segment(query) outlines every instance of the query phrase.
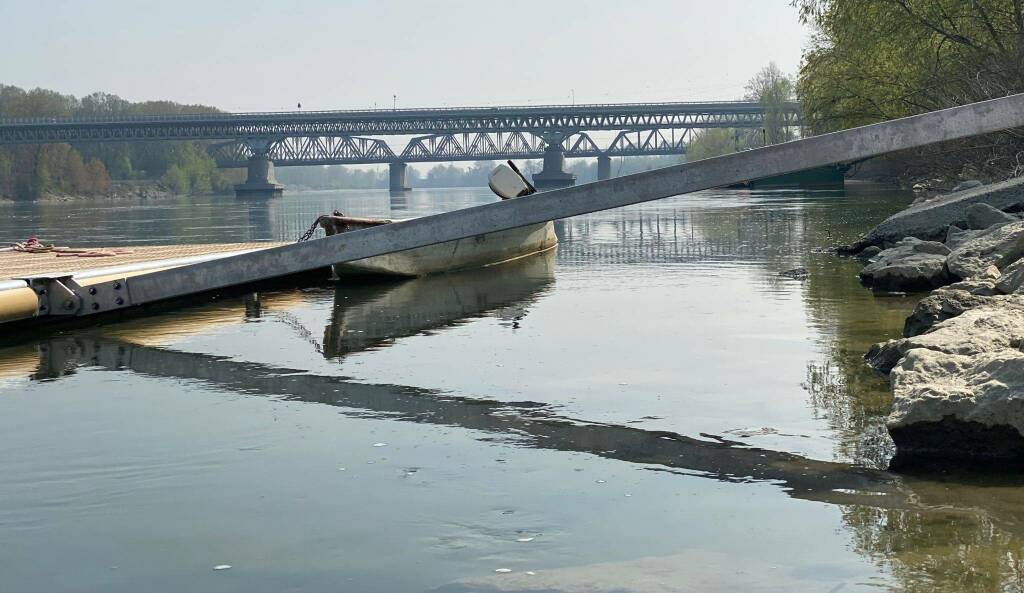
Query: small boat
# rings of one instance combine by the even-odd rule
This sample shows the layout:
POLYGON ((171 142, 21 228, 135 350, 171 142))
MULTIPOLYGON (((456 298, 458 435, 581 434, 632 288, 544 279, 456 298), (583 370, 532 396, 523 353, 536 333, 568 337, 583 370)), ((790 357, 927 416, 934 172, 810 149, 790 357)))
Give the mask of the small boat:
MULTIPOLYGON (((549 251, 557 246, 557 238, 552 221, 548 221, 507 230, 483 234, 456 240, 333 265, 335 276, 356 275, 387 275, 411 277, 494 265, 549 251)), ((513 199, 536 191, 510 162, 497 166, 490 176, 489 187, 502 199, 513 199)), ((351 217, 335 212, 318 218, 318 223, 328 236, 397 222, 387 219, 351 217)))

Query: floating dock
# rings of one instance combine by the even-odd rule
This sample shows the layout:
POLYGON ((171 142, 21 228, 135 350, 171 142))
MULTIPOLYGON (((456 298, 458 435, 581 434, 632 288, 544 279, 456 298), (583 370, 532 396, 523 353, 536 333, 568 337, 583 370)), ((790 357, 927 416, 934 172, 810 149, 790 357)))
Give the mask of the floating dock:
MULTIPOLYGON (((203 255, 169 255, 187 247, 167 248, 163 255, 116 266, 112 257, 96 264, 69 257, 67 265, 15 255, 9 266, 0 259, 0 276, 8 278, 0 288, 3 301, 0 323, 88 316, 329 268, 333 265, 448 242, 677 195, 873 157, 882 154, 1024 126, 1024 93, 982 102, 813 137, 568 188, 537 193, 490 204, 289 244, 238 244, 209 247, 203 255)), ((142 257, 147 250, 129 255, 142 257)))
POLYGON ((19 251, 10 248, 0 250, 0 323, 18 321, 38 316, 42 297, 31 286, 31 278, 68 278, 76 284, 85 288, 111 280, 135 277, 151 273, 285 245, 279 242, 251 242, 247 243, 231 243, 90 248, 81 250, 19 251), (89 253, 112 254, 95 256, 89 253))

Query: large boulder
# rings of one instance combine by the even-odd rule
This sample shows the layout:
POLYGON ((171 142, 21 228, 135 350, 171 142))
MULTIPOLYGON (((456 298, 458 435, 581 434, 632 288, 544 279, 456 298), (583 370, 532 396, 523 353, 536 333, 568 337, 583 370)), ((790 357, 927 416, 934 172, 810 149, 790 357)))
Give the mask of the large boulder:
POLYGON ((1016 350, 1004 350, 972 356, 954 355, 923 349, 911 350, 892 372, 895 403, 886 426, 897 448, 894 466, 907 467, 921 461, 941 460, 1011 460, 1019 464, 1024 461, 1024 368, 1024 353, 1016 350))
POLYGON ((953 249, 946 262, 949 272, 961 279, 999 277, 997 272, 1024 256, 1024 220, 991 227, 978 235, 965 241, 953 249), (997 270, 992 270, 993 265, 997 270))
POLYGON ((945 266, 949 249, 941 243, 910 238, 904 238, 893 247, 880 252, 859 274, 860 279, 867 285, 876 290, 891 291, 920 291, 935 288, 947 283, 950 279, 945 266))
POLYGON ((983 232, 983 230, 972 230, 962 229, 954 224, 947 228, 944 244, 952 250, 959 246, 968 240, 977 236, 983 232))
POLYGON ((959 191, 913 206, 890 217, 863 236, 863 237, 849 249, 856 252, 869 245, 883 245, 896 242, 905 237, 910 236, 928 240, 943 240, 950 225, 966 226, 967 208, 976 203, 984 203, 998 210, 1007 210, 1024 207, 1024 178, 1016 178, 1003 182, 959 191))
POLYGON ((926 333, 885 344, 889 360, 898 353, 902 355, 889 374, 895 401, 886 426, 896 445, 900 463, 923 458, 961 459, 1013 459, 1024 462, 1024 353, 1020 349, 1024 341, 1024 299, 1016 295, 1007 297, 992 297, 985 303, 939 323, 926 333))
POLYGON ((937 289, 933 293, 944 291, 958 290, 965 291, 973 295, 984 296, 992 296, 999 293, 996 288, 996 279, 972 279, 968 280, 964 280, 947 285, 937 289))
POLYGON ((984 305, 990 301, 990 297, 976 295, 964 290, 950 290, 944 289, 936 291, 918 302, 910 316, 906 319, 903 331, 903 337, 911 337, 919 335, 929 330, 937 324, 950 318, 958 316, 970 309, 984 305))
POLYGON ((1019 219, 998 209, 994 208, 986 203, 975 203, 967 207, 966 212, 966 221, 969 229, 984 230, 993 226, 1018 221, 1019 219))
POLYGON ((1024 259, 1019 259, 1004 268, 1000 277, 995 284, 995 288, 1000 292, 1004 294, 1009 294, 1020 293, 1024 287, 1024 259))

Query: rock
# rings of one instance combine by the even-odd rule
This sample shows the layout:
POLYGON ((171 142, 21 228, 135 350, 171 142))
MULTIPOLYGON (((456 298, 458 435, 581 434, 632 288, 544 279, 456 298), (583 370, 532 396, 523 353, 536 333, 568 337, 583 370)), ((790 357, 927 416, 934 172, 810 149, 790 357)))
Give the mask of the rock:
POLYGON ((976 236, 963 242, 955 248, 947 259, 947 265, 949 272, 961 279, 992 276, 993 270, 989 269, 991 265, 1000 270, 1024 256, 1024 220, 991 227, 976 236))
POLYGON ((779 272, 778 276, 798 280, 804 280, 809 277, 809 273, 806 267, 800 267, 789 270, 779 272))
POLYGON ((1009 214, 1007 214, 985 203, 980 202, 969 205, 966 210, 966 219, 968 228, 981 230, 990 228, 995 225, 1018 221, 1019 219, 1009 214))
POLYGON ((891 248, 878 253, 875 259, 860 272, 859 277, 866 284, 877 290, 894 291, 918 291, 931 289, 947 283, 950 279, 946 269, 946 259, 949 249, 941 243, 906 238, 891 248))
POLYGON ((947 230, 944 244, 951 249, 954 249, 966 241, 977 236, 984 231, 978 230, 966 230, 952 224, 947 230))
POLYGON ((952 192, 954 193, 976 188, 984 185, 981 181, 972 179, 973 180, 966 180, 960 183, 953 187, 952 192))
MULTIPOLYGON (((894 397, 893 409, 887 421, 887 427, 903 460, 919 458, 966 458, 970 459, 1011 458, 1024 461, 1024 355, 1020 348, 1024 340, 1024 299, 1015 295, 1010 297, 991 297, 987 303, 939 323, 928 333, 887 344, 887 349, 901 352, 904 356, 891 370, 890 378, 894 397)), ((895 355, 888 351, 888 359, 895 355)))
POLYGON ((1008 181, 954 192, 906 209, 890 217, 870 231, 853 245, 858 251, 869 245, 880 245, 887 241, 896 241, 908 236, 931 240, 940 240, 945 237, 947 228, 951 225, 966 226, 966 209, 973 204, 983 202, 996 209, 1005 210, 1024 205, 1024 178, 1017 178, 1008 181))
POLYGON ((919 335, 929 330, 937 324, 950 318, 958 316, 968 310, 989 303, 988 297, 974 295, 964 290, 952 290, 947 288, 937 291, 918 302, 910 316, 906 319, 903 331, 903 337, 911 337, 919 335))
POLYGON ((864 261, 869 261, 880 253, 882 252, 882 248, 877 246, 872 245, 867 247, 858 253, 856 255, 857 259, 864 261))
POLYGON ((873 344, 864 357, 870 367, 883 374, 889 374, 891 370, 900 360, 904 356, 899 347, 903 340, 887 340, 889 341, 873 344))
POLYGON ((946 291, 953 291, 957 290, 967 292, 973 295, 982 296, 992 296, 997 294, 994 280, 984 280, 972 279, 958 282, 944 286, 933 291, 933 294, 946 291))
POLYGON ((1024 287, 1024 259, 1019 259, 1006 267, 998 281, 995 284, 995 288, 1000 292, 1004 294, 1011 294, 1021 292, 1022 287, 1024 287))

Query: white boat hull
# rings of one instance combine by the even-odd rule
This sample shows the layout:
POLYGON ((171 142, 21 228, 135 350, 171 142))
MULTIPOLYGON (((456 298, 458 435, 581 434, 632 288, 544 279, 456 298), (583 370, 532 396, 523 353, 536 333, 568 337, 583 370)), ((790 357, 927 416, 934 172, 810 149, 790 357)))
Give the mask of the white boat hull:
POLYGON ((377 274, 403 276, 419 276, 443 272, 489 266, 553 249, 557 243, 553 222, 542 223, 476 236, 334 265, 334 271, 337 276, 360 274, 377 274))

